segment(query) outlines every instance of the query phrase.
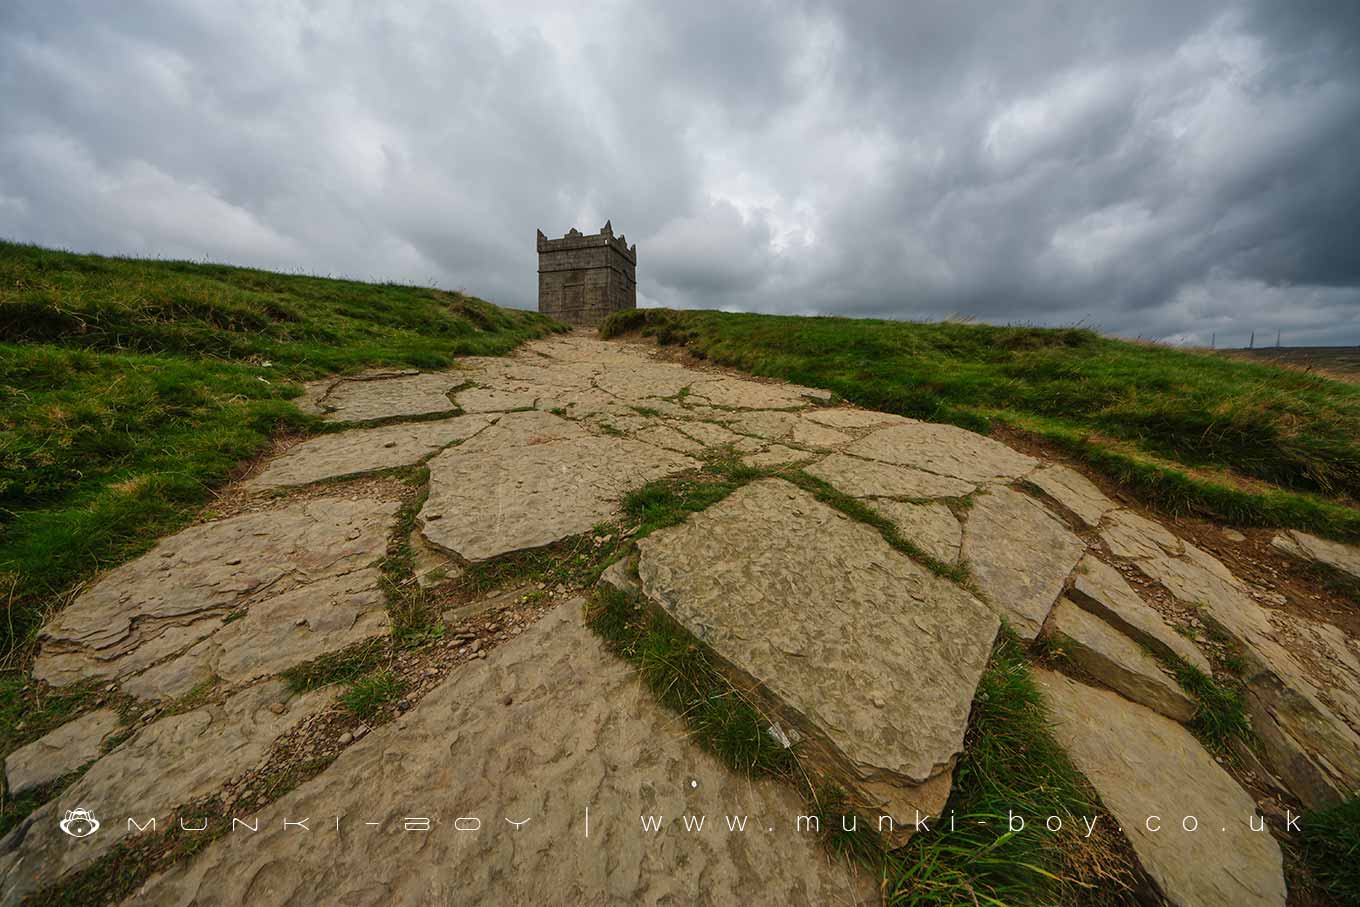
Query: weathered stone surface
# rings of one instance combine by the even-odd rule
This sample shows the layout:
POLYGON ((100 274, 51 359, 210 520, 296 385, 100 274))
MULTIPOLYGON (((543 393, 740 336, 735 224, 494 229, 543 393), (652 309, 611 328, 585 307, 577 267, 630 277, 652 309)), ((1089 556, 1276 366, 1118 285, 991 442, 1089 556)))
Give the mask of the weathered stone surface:
POLYGON ((1128 510, 1118 509, 1109 513, 1100 535, 1114 556, 1130 558, 1157 557, 1164 554, 1179 555, 1182 550, 1182 542, 1167 529, 1128 510))
POLYGON ((734 416, 725 416, 724 420, 728 426, 739 433, 751 435, 771 441, 784 439, 798 422, 798 416, 794 413, 774 411, 753 411, 734 416))
MULTIPOLYGON (((398 508, 398 502, 330 496, 193 526, 158 543, 150 552, 105 574, 43 629, 33 675, 58 686, 93 677, 119 677, 139 672, 232 625, 223 619, 233 610, 266 607, 312 615, 330 627, 329 616, 367 614, 378 581, 376 571, 363 571, 384 556, 388 527, 398 508)), ((305 650, 311 627, 298 629, 293 642, 305 650)))
POLYGON ((754 409, 781 409, 805 406, 807 401, 799 390, 784 384, 752 381, 733 377, 722 377, 695 382, 691 387, 691 395, 714 406, 729 408, 754 409))
POLYGON ((852 455, 922 470, 971 482, 982 482, 1016 478, 1030 472, 1039 462, 992 439, 954 426, 919 422, 891 426, 877 430, 848 446, 845 451, 852 455))
POLYGON ((673 363, 648 361, 637 356, 628 368, 610 369, 603 372, 596 378, 596 386, 620 401, 639 401, 654 397, 673 397, 706 375, 673 363))
POLYGON ((805 418, 833 428, 844 429, 853 429, 866 428, 888 424, 903 424, 918 421, 897 415, 866 410, 844 408, 813 409, 804 414, 805 418))
POLYGON ((215 676, 235 685, 272 674, 388 631, 390 624, 380 569, 371 566, 335 578, 323 586, 308 584, 254 603, 241 617, 224 624, 220 630, 198 643, 177 659, 158 665, 125 682, 124 690, 143 699, 173 698, 186 693, 199 683, 215 676))
POLYGON ((743 463, 749 466, 757 468, 764 468, 813 459, 820 455, 792 448, 779 444, 773 444, 761 450, 743 457, 743 463))
POLYGON ((834 454, 807 468, 807 472, 829 483, 843 493, 856 497, 893 497, 921 499, 964 496, 975 490, 976 486, 971 483, 906 467, 901 467, 841 454, 834 454))
POLYGON ((1028 480, 1073 513, 1088 527, 1096 527, 1105 514, 1116 508, 1115 503, 1108 498, 1086 477, 1068 467, 1056 464, 1051 464, 1039 468, 1028 476, 1028 480))
POLYGON ((1179 657, 1207 673, 1212 672, 1209 661, 1193 642, 1181 635, 1133 590, 1118 572, 1089 552, 1077 566, 1069 594, 1073 600, 1138 642, 1167 657, 1179 657))
POLYGON ((458 392, 455 396, 455 403, 466 413, 490 413, 533 408, 538 398, 537 394, 530 392, 520 392, 481 387, 475 387, 458 392))
POLYGON ((853 440, 851 436, 836 430, 804 419, 795 423, 788 437, 792 443, 814 448, 837 448, 853 440))
POLYGON ((1145 708, 1122 701, 1116 694, 1079 684, 1059 674, 1036 669, 1036 677, 1051 704, 1057 736, 1078 769, 1086 775, 1132 845, 1139 860, 1164 897, 1178 907, 1282 907, 1287 902, 1280 849, 1268 831, 1253 831, 1249 824, 1256 808, 1253 800, 1180 725, 1145 708), (1198 831, 1185 831, 1182 823, 1188 815, 1197 817, 1198 831))
POLYGON ((705 448, 736 444, 748 439, 717 424, 701 421, 694 421, 676 425, 678 430, 697 441, 705 448))
POLYGON ((999 615, 1006 618, 1017 635, 1026 640, 1034 639, 1063 587, 1067 577, 1086 549, 1084 543, 1032 498, 1005 487, 997 487, 976 496, 965 518, 961 553, 978 584, 999 615))
POLYGON ((1195 703, 1159 666, 1157 662, 1135 642, 1099 618, 1064 597, 1054 607, 1050 621, 1053 637, 1071 662, 1096 680, 1127 698, 1180 722, 1189 721, 1195 714, 1195 703))
POLYGON ((327 902, 352 907, 398 905, 565 903, 592 905, 870 903, 874 883, 829 857, 813 835, 794 833, 793 821, 806 810, 793 788, 732 773, 690 741, 682 721, 656 704, 630 666, 608 654, 599 640, 581 625, 577 602, 559 607, 517 639, 496 648, 487 659, 462 668, 418 703, 399 723, 378 728, 346 750, 329 769, 261 812, 259 833, 226 836, 197 856, 154 879, 128 903, 165 905, 310 904, 323 891, 327 902), (306 836, 282 830, 283 817, 342 816, 340 832, 328 818, 306 836), (401 832, 404 816, 430 817, 431 832, 401 832), (640 815, 664 816, 663 833, 642 832, 640 815), (480 832, 456 832, 452 826, 458 817, 480 818, 480 832), (746 832, 729 832, 723 816, 750 816, 746 832), (685 832, 681 817, 708 815, 702 831, 685 832), (585 808, 590 810, 589 838, 585 834, 585 808), (529 821, 516 830, 506 819, 529 821))
POLYGON ((645 595, 714 651, 738 682, 764 701, 771 714, 802 737, 805 760, 846 789, 856 805, 901 819, 940 810, 947 796, 949 776, 961 746, 973 695, 999 625, 982 604, 958 587, 931 574, 888 546, 875 530, 851 520, 783 480, 769 479, 749 484, 687 522, 641 540, 638 570, 645 595))
POLYGON ((633 436, 637 440, 683 454, 695 454, 704 451, 704 446, 672 426, 664 424, 655 424, 634 432, 633 436))
POLYGON ((454 405, 448 395, 450 390, 463 382, 458 372, 436 372, 436 373, 402 374, 396 377, 369 377, 358 379, 342 379, 334 383, 318 404, 328 419, 335 421, 361 421, 453 411, 454 405))
POLYGON ((951 510, 943 504, 936 502, 920 504, 883 500, 874 500, 871 506, 892 521, 902 536, 919 546, 925 553, 945 563, 952 563, 958 560, 962 539, 962 528, 951 510))
POLYGON ((475 562, 516 550, 539 547, 585 531, 614 514, 621 496, 653 479, 699 465, 693 459, 631 439, 590 436, 572 422, 544 413, 511 414, 471 443, 447 450, 430 460, 430 492, 420 514, 420 530, 428 542, 475 562))
POLYGON ((1360 579, 1360 546, 1345 544, 1321 538, 1308 533, 1296 530, 1286 530, 1273 537, 1271 544, 1277 549, 1305 560, 1321 562, 1360 579))
POLYGON ((584 425, 543 411, 528 411, 503 414, 495 424, 459 445, 458 452, 465 453, 477 451, 492 452, 517 447, 533 446, 558 441, 597 437, 584 425))
POLYGON ((0 842, 0 890, 5 904, 17 903, 24 894, 96 859, 129 834, 126 818, 135 817, 140 825, 153 816, 163 830, 174 808, 211 793, 232 777, 260 765, 278 737, 324 706, 330 697, 324 690, 298 697, 291 696, 282 681, 271 681, 239 692, 224 702, 154 721, 93 765, 75 784, 34 813, 0 842), (89 809, 103 824, 97 833, 77 840, 62 834, 57 823, 65 811, 79 807, 89 809))
POLYGON ((435 421, 392 425, 369 429, 359 429, 319 436, 298 444, 268 463, 265 469, 246 483, 247 487, 275 487, 301 485, 329 478, 414 464, 450 444, 464 440, 485 428, 494 419, 477 415, 435 421))
POLYGON ((13 752, 6 758, 4 764, 8 794, 12 797, 55 780, 79 768, 97 757, 103 740, 121 727, 117 713, 111 709, 105 708, 89 712, 59 727, 13 752))
POLYGON ((429 589, 456 578, 463 573, 463 567, 446 553, 431 546, 426 542, 418 530, 413 530, 409 536, 409 544, 412 554, 414 578, 421 589, 429 589))

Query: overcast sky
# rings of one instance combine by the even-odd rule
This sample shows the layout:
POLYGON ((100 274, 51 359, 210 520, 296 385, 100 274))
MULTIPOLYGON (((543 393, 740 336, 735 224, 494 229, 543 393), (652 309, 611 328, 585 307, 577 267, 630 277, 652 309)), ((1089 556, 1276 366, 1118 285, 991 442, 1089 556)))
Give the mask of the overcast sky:
POLYGON ((1360 342, 1360 3, 1265 0, 1254 4, 1142 0, 705 3, 420 2, 4 0, 0 5, 0 237, 83 251, 197 259, 461 288, 504 305, 536 305, 534 232, 596 231, 607 218, 639 248, 639 304, 924 319, 960 314, 998 323, 1087 324, 1117 334, 1236 346, 1283 330, 1285 344, 1360 342))

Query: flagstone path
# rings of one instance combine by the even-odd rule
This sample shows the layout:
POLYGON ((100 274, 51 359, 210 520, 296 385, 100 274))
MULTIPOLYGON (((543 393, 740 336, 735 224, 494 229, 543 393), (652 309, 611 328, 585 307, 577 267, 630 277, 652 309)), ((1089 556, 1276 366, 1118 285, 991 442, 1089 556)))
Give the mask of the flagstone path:
MULTIPOLYGON (((765 469, 789 463, 875 511, 927 557, 916 561, 872 526, 820 501, 775 468, 682 523, 650 534, 604 579, 633 591, 695 636, 813 776, 837 784, 862 814, 893 816, 900 845, 916 812, 938 815, 948 798, 978 682, 1003 621, 1023 640, 1045 639, 1072 675, 1040 673, 1062 740, 1170 904, 1279 905, 1286 900, 1280 848, 1269 832, 1252 830, 1253 810, 1269 792, 1313 808, 1360 789, 1360 645, 1337 626, 1284 609, 1279 595, 1246 582, 1211 554, 1104 493, 1081 473, 963 429, 837 405, 826 392, 683 365, 641 345, 601 342, 578 333, 529 344, 508 358, 467 358, 451 371, 377 370, 309 385, 299 405, 349 428, 294 444, 260 465, 231 492, 240 507, 163 540, 144 556, 105 572, 44 627, 32 675, 55 689, 95 679, 137 719, 123 727, 110 709, 92 711, 7 756, 10 790, 32 789, 76 770, 84 773, 0 841, 0 903, 60 882, 139 833, 125 819, 156 817, 162 830, 205 801, 252 822, 146 880, 132 904, 300 904, 324 890, 329 903, 872 903, 875 884, 791 827, 806 807, 793 789, 733 774, 704 752, 582 623, 582 588, 503 590, 450 605, 446 637, 393 665, 414 679, 405 698, 372 728, 346 713, 333 686, 294 694, 280 674, 392 632, 385 558, 397 537, 414 541, 417 576, 428 594, 482 563, 561 542, 600 546, 617 531, 622 498, 652 480, 691 473, 719 449, 765 469), (1224 645, 1235 649, 1261 754, 1249 792, 1184 729, 1196 707, 1168 667, 1173 659, 1222 672, 1224 645), (1193 806, 1203 833, 1141 831, 1148 813, 1179 817, 1193 806), (411 519, 403 484, 382 471, 424 465, 429 479, 411 519), (58 820, 81 807, 105 821, 88 839, 63 836, 58 820), (285 794, 266 784, 312 762, 325 767, 285 794), (650 835, 635 822, 655 814, 668 824, 650 835), (709 826, 690 833, 681 816, 704 814, 709 826), (745 833, 718 824, 748 815, 745 833)), ((1320 561, 1356 573, 1360 550, 1288 531, 1276 538, 1277 556, 1320 561)))

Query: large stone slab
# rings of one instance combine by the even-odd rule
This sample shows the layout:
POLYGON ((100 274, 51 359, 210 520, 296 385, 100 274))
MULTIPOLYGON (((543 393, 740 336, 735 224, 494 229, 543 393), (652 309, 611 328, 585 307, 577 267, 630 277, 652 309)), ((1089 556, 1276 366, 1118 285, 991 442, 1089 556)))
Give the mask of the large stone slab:
POLYGON ((891 465, 841 454, 834 454, 806 469, 808 473, 827 482, 843 493, 856 497, 885 497, 923 499, 965 496, 976 489, 974 484, 916 469, 891 465))
POLYGON ((17 904, 23 895, 95 860, 129 834, 128 817, 134 817, 140 826, 155 816, 158 829, 164 829, 173 809, 215 791, 226 781, 261 764, 277 738, 326 705, 330 695, 323 691, 293 697, 281 681, 271 681, 239 692, 222 703, 156 720, 97 762, 67 790, 36 811, 0 842, 0 904, 17 904), (102 824, 97 833, 77 840, 62 833, 58 823, 66 810, 88 808, 102 824))
MULTIPOLYGON (((378 572, 355 573, 375 564, 385 554, 388 530, 398 508, 397 501, 328 496, 193 526, 159 542, 148 554, 107 572, 42 630, 33 676, 59 686, 94 677, 124 677, 144 670, 231 625, 225 618, 234 611, 251 610, 286 595, 309 597, 318 605, 298 605, 299 610, 316 616, 319 607, 354 617, 373 608, 378 572)), ((304 643, 312 628, 296 628, 295 642, 304 643)))
POLYGON ((311 903, 324 891, 326 902, 353 907, 399 905, 571 903, 596 905, 876 903, 873 881, 828 856, 814 835, 794 831, 793 823, 806 809, 794 789, 772 781, 753 781, 723 767, 691 741, 682 720, 658 706, 630 666, 608 654, 581 622, 577 601, 558 608, 521 636, 461 669, 423 698, 400 722, 377 729, 343 752, 330 768, 261 812, 259 833, 227 835, 195 858, 154 879, 128 903, 170 905, 278 905, 311 903), (283 817, 341 816, 340 832, 329 817, 304 835, 283 830, 283 817), (403 831, 405 817, 427 817, 431 831, 403 831), (640 816, 662 816, 663 832, 643 832, 640 816), (706 816, 702 830, 685 831, 684 816, 706 816), (744 831, 729 831, 725 816, 748 820, 744 831))
POLYGON ((1284 552, 1305 560, 1321 562, 1360 580, 1360 546, 1341 543, 1318 537, 1308 533, 1296 530, 1285 530, 1274 537, 1271 543, 1273 547, 1284 552))
POLYGON ((1051 464, 1040 467, 1028 476, 1028 480, 1070 511, 1087 527, 1096 527, 1105 515, 1116 508, 1115 503, 1105 496, 1089 479, 1072 469, 1058 464, 1051 464))
POLYGON ((1064 586, 1064 582, 1085 551, 1085 544, 1034 499, 1006 487, 995 487, 976 496, 965 518, 961 554, 989 603, 1023 640, 1034 640, 1064 586))
POLYGON ((1127 702, 1114 693, 1086 686, 1055 673, 1036 669, 1036 677, 1052 708, 1055 734, 1078 769, 1085 774, 1134 848, 1137 857, 1166 900, 1177 907, 1282 907, 1286 902, 1281 850, 1268 831, 1252 831, 1250 824, 1257 804, 1182 726, 1150 710, 1127 702), (1196 817, 1198 831, 1184 831, 1187 816, 1196 817))
POLYGON ((1132 701, 1148 707, 1177 721, 1187 722, 1195 715, 1195 703, 1146 651, 1135 642, 1099 618, 1064 597, 1054 607, 1050 622, 1053 638, 1069 661, 1094 679, 1132 701))
POLYGON ((952 511, 944 504, 937 502, 929 502, 921 504, 879 499, 873 501, 873 508, 889 519, 903 537, 913 542, 927 554, 944 563, 953 563, 958 560, 962 539, 962 528, 952 511))
POLYGON ((902 466, 912 467, 974 483, 1018 478, 1038 466, 1038 461, 999 442, 967 430, 949 425, 917 422, 894 425, 874 431, 845 448, 848 454, 902 466))
POLYGON ((328 391, 317 403, 325 418, 334 421, 367 421, 388 418, 448 412, 456 408, 447 394, 465 380, 458 372, 415 373, 399 373, 392 377, 378 376, 355 379, 342 379, 332 384, 328 391))
POLYGON ((443 452, 430 461, 430 492, 420 514, 421 533, 428 542, 475 562, 513 551, 539 547, 585 531, 616 513, 621 496, 651 480, 699 465, 692 458, 627 438, 590 436, 573 423, 545 413, 524 413, 521 421, 508 416, 469 443, 443 452))
POLYGON ((99 756, 102 742, 120 728, 121 723, 115 710, 105 708, 89 712, 59 727, 13 752, 6 758, 4 764, 8 796, 14 797, 55 780, 79 768, 99 756))
POLYGON ((458 418, 353 430, 320 436, 300 443, 268 463, 265 469, 246 483, 247 487, 267 488, 308 484, 324 479, 414 464, 450 444, 464 440, 482 430, 495 419, 484 416, 471 415, 458 418))
POLYGON ((804 761, 840 785, 866 814, 889 814, 898 822, 942 808, 953 766, 961 748, 973 695, 1000 623, 971 594, 928 572, 887 545, 876 531, 843 515, 783 480, 765 479, 746 486, 683 524, 641 539, 638 570, 645 595, 711 649, 741 686, 759 696, 776 719, 797 732, 804 761))
POLYGON ((1134 640, 1165 657, 1181 658, 1206 673, 1212 672, 1210 662, 1194 643, 1177 632, 1129 585, 1117 571, 1089 552, 1077 566, 1069 593, 1073 601, 1100 617, 1134 640))

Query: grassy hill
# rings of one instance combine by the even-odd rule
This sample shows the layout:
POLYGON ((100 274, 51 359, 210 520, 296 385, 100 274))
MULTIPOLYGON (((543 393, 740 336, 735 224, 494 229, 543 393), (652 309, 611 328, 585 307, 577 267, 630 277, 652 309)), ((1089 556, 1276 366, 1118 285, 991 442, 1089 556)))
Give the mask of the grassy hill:
POLYGON ((602 330, 607 337, 638 331, 665 344, 683 344, 695 356, 754 373, 832 390, 853 403, 924 419, 953 423, 984 432, 1002 427, 1066 449, 1169 513, 1198 513, 1238 525, 1290 526, 1341 539, 1360 539, 1360 387, 1314 375, 1222 357, 1104 338, 1088 330, 751 315, 701 311, 640 310, 613 315, 602 330))
POLYGON ((0 622, 0 654, 11 664, 35 631, 43 613, 76 581, 127 557, 183 523, 240 461, 260 451, 277 429, 306 427, 309 420, 287 401, 299 392, 298 381, 373 365, 448 366, 457 355, 496 354, 561 327, 536 313, 503 309, 461 294, 416 287, 297 276, 209 264, 105 258, 0 242, 0 599, 6 603, 6 619, 0 622))

